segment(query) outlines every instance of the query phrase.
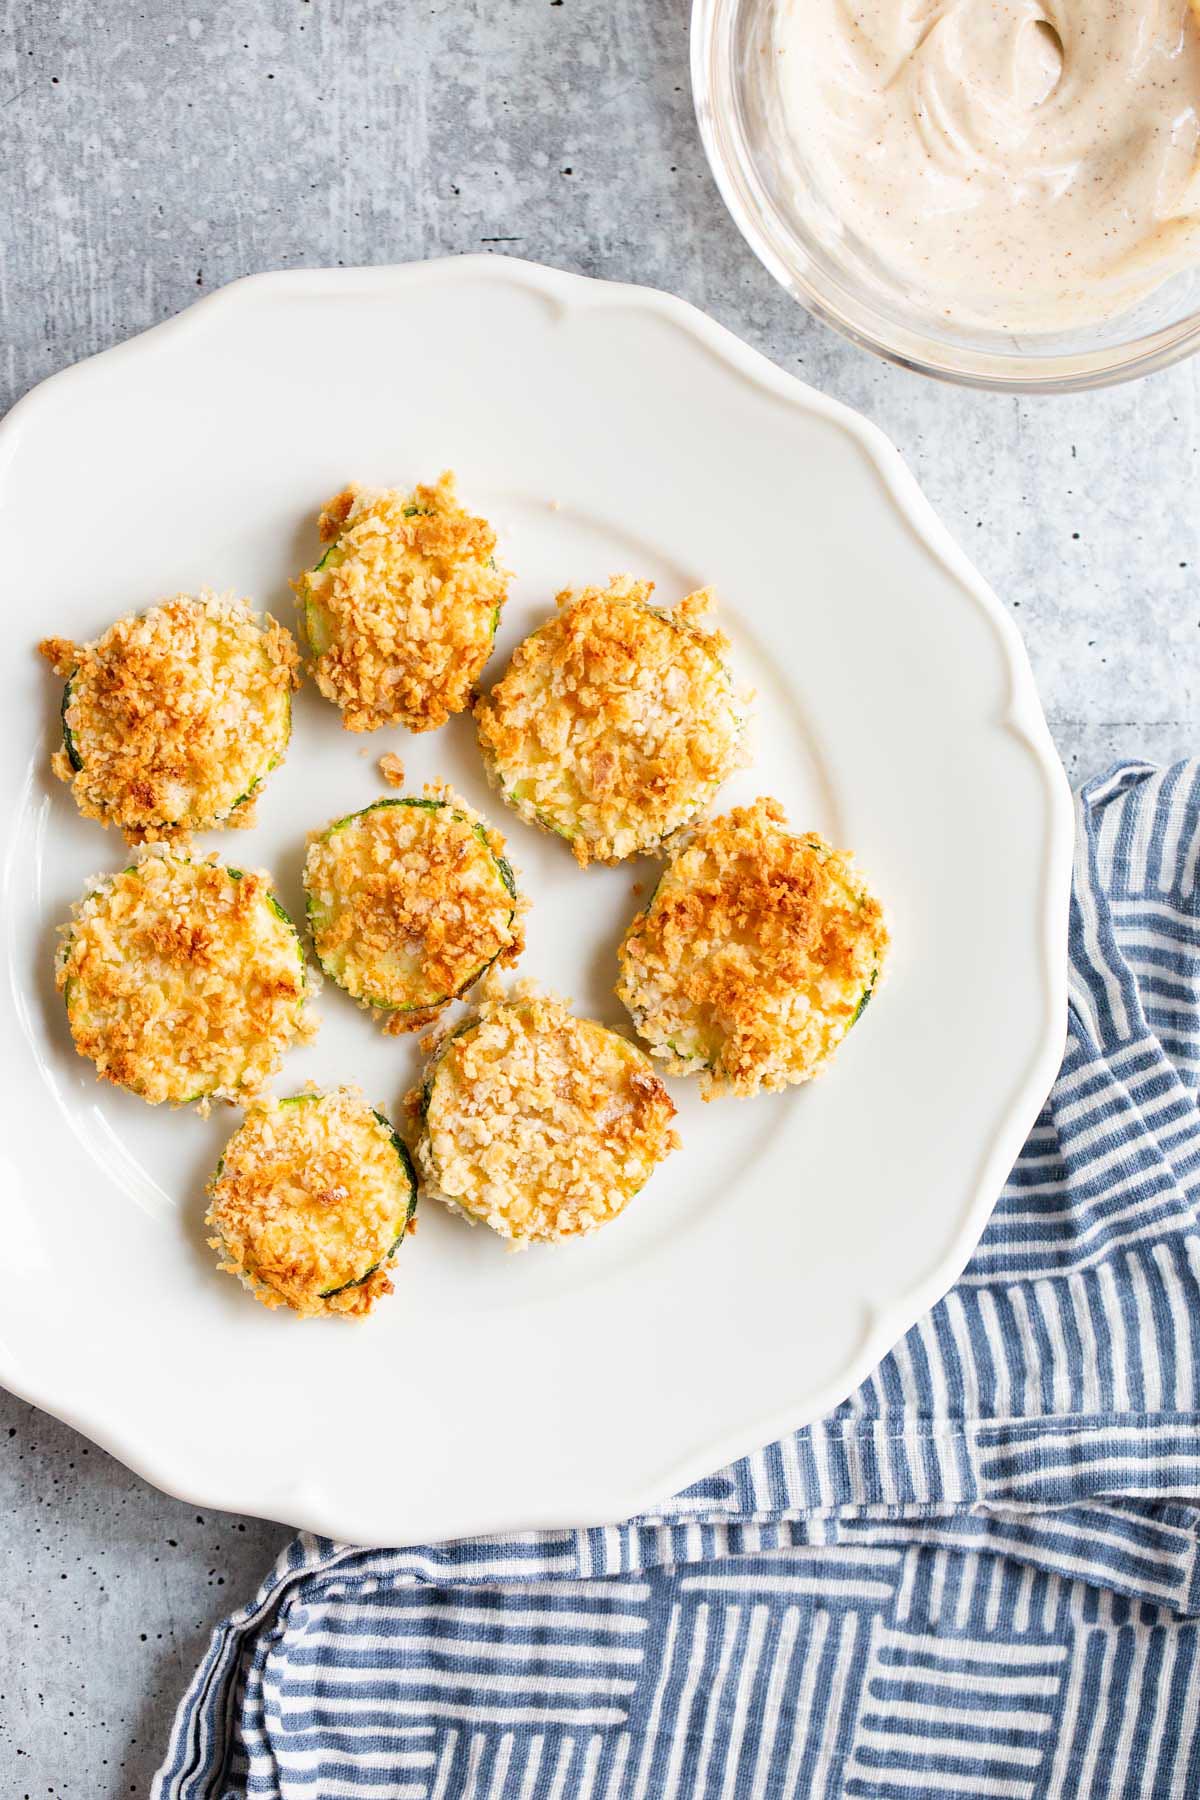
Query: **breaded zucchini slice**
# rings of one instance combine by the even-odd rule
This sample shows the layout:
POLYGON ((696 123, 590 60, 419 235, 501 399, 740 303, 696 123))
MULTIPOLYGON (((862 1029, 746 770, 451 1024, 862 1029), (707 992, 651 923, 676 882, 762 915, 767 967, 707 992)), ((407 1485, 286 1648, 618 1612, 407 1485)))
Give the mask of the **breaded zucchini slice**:
POLYGON ((712 603, 709 590, 698 591, 667 611, 648 604, 654 584, 618 575, 606 589, 563 590, 557 597, 558 613, 517 647, 508 669, 475 708, 481 750, 491 779, 521 816, 567 839, 579 863, 614 861, 660 847, 664 838, 697 815, 740 759, 746 708, 726 665, 727 639, 699 622, 712 603))
POLYGON ((267 873, 226 868, 213 857, 197 861, 161 848, 95 886, 74 909, 58 950, 56 973, 77 1052, 95 1062, 98 1077, 128 1088, 151 1104, 244 1098, 273 1074, 292 1039, 310 1034, 306 1008, 307 983, 303 947, 294 925, 276 899, 267 873))
POLYGON ((416 1153, 419 1175, 430 1194, 520 1246, 536 1241, 559 1241, 594 1231, 619 1214, 678 1140, 671 1123, 676 1109, 645 1054, 627 1039, 593 1021, 575 1017, 561 999, 529 996, 484 1002, 475 1017, 446 1037, 432 1058, 416 1103, 423 1123, 416 1153))
POLYGON ((345 1086, 328 1092, 308 1091, 281 1100, 267 1099, 254 1103, 230 1141, 208 1186, 210 1246, 221 1253, 220 1268, 237 1276, 267 1308, 285 1306, 306 1317, 334 1314, 365 1316, 393 1286, 387 1268, 413 1222, 418 1189, 407 1149, 384 1115, 367 1106, 358 1088, 345 1086))
POLYGON ((466 707, 491 649, 510 577, 495 564, 495 532, 485 519, 470 515, 458 504, 453 474, 446 471, 435 485, 419 485, 410 492, 349 486, 329 502, 318 518, 321 540, 331 544, 319 563, 292 583, 301 608, 314 678, 321 692, 341 710, 345 728, 360 732, 395 723, 417 732, 433 729, 466 707))
POLYGON ((389 1013, 384 1030, 397 1034, 422 1028, 498 961, 514 962, 523 947, 516 880, 504 853, 503 839, 448 789, 422 798, 390 797, 336 821, 310 838, 304 873, 310 933, 321 969, 362 1004, 389 1013))
POLYGON ((71 784, 79 811, 105 825, 115 824, 130 843, 167 839, 218 826, 253 824, 252 799, 270 770, 284 757, 291 729, 291 692, 298 684, 298 655, 292 635, 267 614, 260 619, 243 600, 202 592, 199 596, 179 595, 117 622, 94 643, 78 646, 61 639, 46 640, 38 647, 66 681, 62 703, 63 745, 53 758, 54 773, 71 784))
POLYGON ((705 1099, 722 1092, 747 1095, 809 1080, 825 1064, 865 1007, 883 968, 888 942, 881 906, 866 888, 846 853, 836 851, 816 833, 792 834, 778 801, 761 799, 701 825, 668 864, 646 908, 635 917, 619 949, 620 979, 616 990, 644 1043, 675 1074, 699 1073, 705 1099))

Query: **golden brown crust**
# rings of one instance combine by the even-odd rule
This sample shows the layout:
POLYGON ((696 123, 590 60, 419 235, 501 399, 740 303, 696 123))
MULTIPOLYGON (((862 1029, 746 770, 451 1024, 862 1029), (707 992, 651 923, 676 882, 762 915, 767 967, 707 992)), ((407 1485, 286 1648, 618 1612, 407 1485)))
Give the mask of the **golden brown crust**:
POLYGON ((315 948, 325 970, 354 997, 375 1007, 394 1008, 384 1027, 392 1036, 424 1029, 490 965, 515 963, 523 949, 522 904, 505 886, 497 864, 505 853, 504 839, 447 786, 435 784, 426 788, 426 803, 385 801, 310 838, 304 874, 315 948))
POLYGON ((393 1287, 387 1268, 407 1211, 410 1188, 389 1127, 371 1111, 357 1088, 345 1087, 330 1092, 255 1103, 230 1141, 208 1189, 210 1201, 206 1222, 215 1234, 207 1242, 221 1254, 220 1269, 238 1276, 265 1307, 285 1306, 304 1317, 330 1316, 365 1317, 393 1287))
POLYGON ((822 1065, 844 1035, 886 956, 888 938, 881 906, 864 888, 845 853, 836 852, 816 834, 793 835, 777 800, 761 799, 702 825, 672 860, 648 907, 634 918, 620 950, 621 976, 617 991, 645 1042, 676 1074, 699 1070, 706 1099, 719 1091, 746 1095, 807 1079, 822 1065))
POLYGON ((104 881, 75 908, 56 964, 56 984, 66 995, 69 1022, 77 1052, 93 1061, 100 1078, 129 1088, 152 1104, 241 1096, 255 1091, 275 1071, 288 1044, 308 1027, 304 1012, 306 985, 301 948, 293 927, 270 906, 271 882, 265 871, 247 871, 235 881, 215 857, 194 861, 163 849, 104 881))
POLYGON ((536 1241, 559 1241, 593 1231, 618 1215, 660 1162, 679 1142, 671 1123, 676 1108, 642 1051, 594 1021, 576 1018, 561 999, 524 993, 514 1000, 487 999, 467 1029, 452 1032, 437 1051, 427 1079, 428 1105, 417 1153, 418 1166, 431 1193, 472 1218, 481 1219, 518 1247, 536 1241))
POLYGON ((476 722, 488 772, 523 816, 565 836, 580 863, 617 860, 653 847, 697 813, 740 759, 743 708, 723 661, 729 645, 722 635, 700 623, 712 600, 704 589, 665 612, 648 605, 654 584, 617 575, 606 589, 565 590, 557 596, 558 614, 518 646, 507 671, 476 705, 476 722))
POLYGON ((333 544, 323 566, 305 572, 292 584, 304 608, 318 611, 326 641, 310 664, 319 689, 341 710, 346 729, 364 732, 395 723, 416 731, 434 729, 465 708, 492 647, 495 614, 505 600, 509 576, 494 566, 495 532, 485 519, 468 514, 457 502, 453 473, 445 472, 435 485, 419 485, 410 492, 347 487, 324 507, 318 523, 322 540, 333 544))
POLYGON ((353 484, 342 490, 329 501, 318 515, 318 532, 321 543, 334 542, 344 528, 355 502, 358 490, 353 484))
POLYGON ((76 645, 70 640, 62 638, 46 638, 37 645, 38 652, 50 665, 54 672, 64 678, 70 675, 78 661, 80 653, 76 645))
POLYGON ((83 816, 119 827, 129 844, 187 838, 192 831, 223 824, 252 824, 253 805, 246 800, 269 766, 285 753, 290 720, 288 696, 298 684, 298 654, 290 633, 267 615, 261 625, 246 603, 225 595, 175 596, 139 615, 120 619, 95 643, 77 646, 64 639, 47 639, 38 647, 58 673, 70 678, 64 721, 83 767, 76 769, 64 749, 52 758, 53 771, 70 785, 83 816))
POLYGON ((445 1007, 431 1007, 422 1010, 408 1011, 394 1011, 386 1015, 382 1029, 385 1035, 396 1037, 416 1034, 435 1024, 445 1010, 445 1007))

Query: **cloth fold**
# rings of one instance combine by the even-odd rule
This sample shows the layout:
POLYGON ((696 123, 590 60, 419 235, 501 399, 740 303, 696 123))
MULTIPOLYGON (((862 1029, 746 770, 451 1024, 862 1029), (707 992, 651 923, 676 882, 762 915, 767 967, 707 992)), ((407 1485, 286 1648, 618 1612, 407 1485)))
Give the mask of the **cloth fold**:
POLYGON ((1200 898, 1200 761, 1163 769, 1127 763, 1081 791, 1070 931, 1070 1018, 1063 1068, 962 1279, 834 1413, 619 1526, 371 1553, 304 1535, 291 1544, 253 1602, 219 1627, 180 1707, 155 1800, 334 1799, 344 1795, 483 1800, 778 1800, 790 1796, 875 1800, 1196 1796, 1200 1791, 1200 1224, 1200 898))

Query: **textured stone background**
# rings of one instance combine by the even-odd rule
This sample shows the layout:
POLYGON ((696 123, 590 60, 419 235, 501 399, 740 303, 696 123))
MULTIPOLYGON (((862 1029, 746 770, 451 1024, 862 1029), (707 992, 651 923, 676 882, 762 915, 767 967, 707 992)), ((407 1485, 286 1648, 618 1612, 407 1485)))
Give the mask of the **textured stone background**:
MULTIPOLYGON (((687 0, 198 0, 0 0, 0 411, 43 376, 149 326, 235 276, 272 267, 398 261, 485 248, 668 289, 702 306, 781 364, 876 419, 898 444, 942 515, 1020 621, 1053 730, 1073 780, 1098 771, 1120 754, 1170 759, 1193 748, 1200 645, 1197 362, 1104 395, 1031 403, 940 389, 860 355, 799 313, 743 247, 710 181, 693 120, 687 76, 687 0)), ((146 1792, 175 1701, 217 1616, 250 1592, 287 1534, 275 1526, 208 1515, 161 1497, 59 1424, 0 1394, 0 1794, 107 1799, 146 1792)))

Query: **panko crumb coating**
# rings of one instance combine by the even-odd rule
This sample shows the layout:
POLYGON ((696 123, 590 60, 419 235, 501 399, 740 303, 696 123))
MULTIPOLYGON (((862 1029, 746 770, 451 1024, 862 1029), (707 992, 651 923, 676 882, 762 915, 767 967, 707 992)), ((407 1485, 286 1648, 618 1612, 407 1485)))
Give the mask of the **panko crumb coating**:
POLYGON ((202 591, 197 597, 181 594, 116 622, 94 643, 79 645, 58 637, 42 641, 38 650, 66 680, 62 709, 64 743, 51 760, 54 773, 70 784, 80 813, 105 825, 116 824, 130 844, 186 838, 189 833, 221 825, 245 827, 254 823, 253 799, 264 777, 284 757, 291 726, 290 694, 299 684, 297 649, 291 634, 268 614, 260 619, 243 599, 202 591))
POLYGON ((697 815, 741 759, 747 697, 736 692, 727 664, 728 640, 701 621, 714 602, 710 590, 695 591, 669 610, 649 605, 654 584, 621 574, 604 589, 563 590, 557 597, 558 613, 518 646, 505 673, 475 707, 480 744, 490 778, 523 817, 567 839, 579 863, 612 862, 662 846, 663 840, 697 815))
POLYGON ((315 1032, 307 1007, 308 984, 302 946, 294 925, 277 901, 267 872, 231 870, 212 857, 195 861, 164 847, 156 847, 127 869, 99 881, 74 908, 72 920, 63 927, 55 971, 77 1052, 93 1061, 99 1078, 129 1089, 151 1104, 238 1100, 254 1094, 276 1070, 289 1043, 315 1032))
POLYGON ((385 798, 310 835, 304 873, 310 931, 321 969, 359 1003, 381 1015, 390 1036, 423 1030, 494 966, 511 966, 524 950, 522 918, 526 907, 507 856, 503 837, 446 784, 428 784, 423 797, 385 798))
POLYGON ((313 674, 320 691, 341 710, 345 728, 361 733, 392 723, 418 733, 436 728, 466 707, 491 650, 510 576, 495 563, 496 533, 485 519, 468 514, 458 503, 453 473, 446 471, 435 485, 419 485, 410 491, 349 486, 328 502, 318 518, 321 540, 331 546, 320 562, 292 583, 302 609, 313 674))
POLYGON ((368 1106, 356 1086, 322 1093, 314 1089, 285 1099, 265 1099, 252 1105, 231 1139, 208 1187, 209 1246, 220 1253, 219 1268, 236 1276, 268 1309, 283 1306, 304 1317, 339 1315, 363 1319, 393 1287, 388 1268, 405 1235, 415 1228, 416 1182, 408 1152, 385 1117, 368 1106))
POLYGON ((652 1054, 676 1074, 700 1073, 702 1095, 749 1095, 807 1081, 823 1067, 863 1010, 881 974, 889 942, 882 907, 866 888, 846 852, 836 851, 815 833, 792 834, 777 800, 762 798, 703 824, 671 859, 647 907, 634 918, 619 951, 621 974, 616 991, 652 1054))
POLYGON ((529 993, 521 983, 512 998, 486 999, 471 1019, 446 1035, 432 1057, 422 1088, 409 1098, 423 1125, 415 1156, 424 1191, 473 1221, 482 1220, 517 1249, 536 1241, 559 1242, 593 1232, 619 1215, 679 1140, 672 1126, 676 1108, 645 1054, 627 1039, 595 1022, 575 1016, 561 999, 529 993))

